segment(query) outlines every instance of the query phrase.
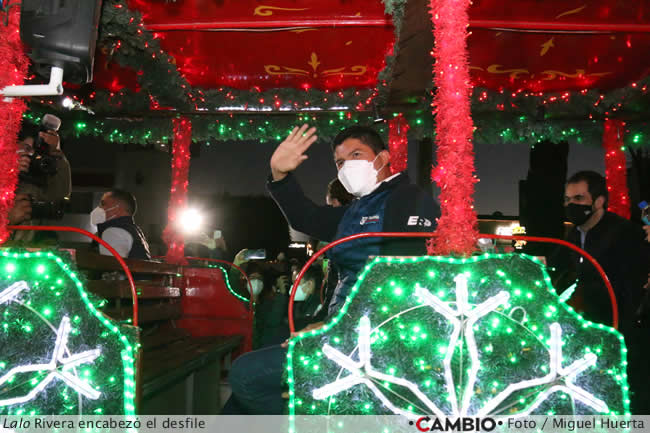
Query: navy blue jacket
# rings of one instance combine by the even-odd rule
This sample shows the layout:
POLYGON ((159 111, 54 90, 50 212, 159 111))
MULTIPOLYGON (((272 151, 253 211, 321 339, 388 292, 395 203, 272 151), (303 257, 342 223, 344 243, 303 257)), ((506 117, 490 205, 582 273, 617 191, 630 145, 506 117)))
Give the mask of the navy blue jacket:
MULTIPOLYGON (((367 232, 434 232, 440 213, 439 207, 431 195, 419 187, 411 183, 406 173, 401 173, 389 180, 384 182, 372 193, 354 201, 346 207, 319 206, 307 198, 291 172, 282 180, 275 182, 269 181, 267 187, 292 228, 320 240, 328 242, 355 234, 367 232)), ((403 239, 365 238, 344 243, 333 248, 328 254, 339 274, 339 280, 329 307, 330 316, 342 306, 360 271, 367 261, 369 256, 386 255, 425 255, 426 251, 424 239, 403 239)))

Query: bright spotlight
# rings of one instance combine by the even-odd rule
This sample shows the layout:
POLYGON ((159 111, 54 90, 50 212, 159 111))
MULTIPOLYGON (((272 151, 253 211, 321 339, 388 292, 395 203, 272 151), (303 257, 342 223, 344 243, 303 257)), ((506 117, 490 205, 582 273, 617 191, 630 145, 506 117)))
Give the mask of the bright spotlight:
POLYGON ((71 98, 67 97, 65 97, 62 102, 62 106, 67 109, 72 110, 75 106, 74 102, 71 98))
POLYGON ((189 208, 180 212, 178 223, 181 230, 186 233, 195 233, 202 228, 204 218, 200 211, 194 208, 189 208))

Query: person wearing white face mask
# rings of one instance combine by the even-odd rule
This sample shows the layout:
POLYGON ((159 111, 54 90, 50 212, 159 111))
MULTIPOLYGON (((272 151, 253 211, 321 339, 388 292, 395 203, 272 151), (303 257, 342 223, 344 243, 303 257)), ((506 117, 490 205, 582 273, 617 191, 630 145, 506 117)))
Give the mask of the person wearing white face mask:
MULTIPOLYGON (((440 212, 439 207, 430 193, 411 183, 406 173, 392 173, 390 169, 390 154, 379 134, 369 127, 355 126, 343 130, 334 138, 332 147, 339 180, 348 192, 356 197, 349 205, 340 207, 320 206, 309 200, 304 194, 292 173, 307 157, 305 153, 317 139, 315 128, 304 126, 294 129, 287 139, 278 146, 271 158, 271 177, 268 187, 271 195, 282 210, 292 228, 322 241, 327 242, 363 232, 404 232, 419 231, 434 232, 440 212)), ((330 250, 328 256, 339 272, 340 278, 329 307, 330 316, 342 306, 359 272, 371 255, 420 255, 426 253, 423 240, 368 238, 342 244, 330 250)))
MULTIPOLYGON (((390 155, 380 136, 371 128, 354 126, 341 131, 333 141, 334 160, 339 173, 338 177, 347 190, 356 197, 348 206, 336 207, 315 204, 306 197, 292 172, 309 157, 305 153, 317 140, 316 129, 304 125, 296 129, 277 147, 270 160, 271 175, 267 187, 271 195, 281 209, 292 228, 316 239, 327 242, 363 232, 409 232, 416 231, 433 232, 436 227, 436 220, 440 215, 440 209, 431 194, 412 184, 405 173, 390 173, 390 155)), ((233 364, 230 377, 234 398, 248 414, 280 414, 286 405, 282 399, 282 376, 285 366, 287 342, 283 344, 248 353, 238 358, 233 364)), ((329 258, 339 272, 339 280, 327 312, 330 317, 343 305, 358 275, 370 256, 383 255, 426 255, 424 239, 387 240, 380 238, 365 238, 342 244, 330 250, 329 258)), ((301 331, 323 327, 323 321, 311 323, 301 331)), ((363 302, 362 298, 354 302, 363 302)))
POLYGON ((326 311, 321 304, 320 290, 323 278, 323 272, 319 265, 315 264, 307 269, 295 291, 294 302, 294 324, 297 329, 301 329, 307 326, 311 323, 317 322, 323 318, 326 311))
MULTIPOLYGON (((135 223, 133 217, 137 210, 137 203, 134 196, 130 192, 114 189, 102 195, 100 203, 90 214, 90 222, 97 227, 97 235, 109 244, 124 258, 147 260, 151 259, 148 243, 142 231, 135 223)), ((98 251, 103 255, 113 255, 101 244, 98 251)))

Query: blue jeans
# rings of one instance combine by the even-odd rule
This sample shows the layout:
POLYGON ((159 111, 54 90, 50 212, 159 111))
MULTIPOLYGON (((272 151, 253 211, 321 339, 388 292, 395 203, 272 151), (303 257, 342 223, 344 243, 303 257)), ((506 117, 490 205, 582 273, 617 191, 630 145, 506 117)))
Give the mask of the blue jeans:
POLYGON ((282 398, 283 386, 282 376, 285 368, 287 350, 279 345, 275 345, 258 350, 246 353, 235 360, 232 366, 229 379, 232 390, 232 396, 224 407, 222 414, 283 415, 287 402, 282 398))

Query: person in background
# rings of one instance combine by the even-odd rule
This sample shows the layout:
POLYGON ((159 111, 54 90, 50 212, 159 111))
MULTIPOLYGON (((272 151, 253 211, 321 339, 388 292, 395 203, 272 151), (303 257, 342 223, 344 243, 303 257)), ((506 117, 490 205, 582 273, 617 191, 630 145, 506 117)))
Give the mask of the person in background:
MULTIPOLYGON (((282 365, 283 360, 275 357, 267 358, 258 355, 276 346, 290 336, 287 320, 288 286, 287 276, 279 277, 285 284, 275 287, 277 292, 270 303, 267 299, 261 301, 271 306, 263 319, 258 316, 261 312, 261 304, 256 311, 256 332, 259 324, 262 329, 258 330, 263 334, 261 343, 254 352, 243 354, 240 358, 247 358, 250 354, 250 361, 236 364, 247 368, 233 368, 230 373, 229 380, 233 393, 224 406, 221 414, 228 415, 239 415, 249 413, 248 407, 254 404, 251 399, 255 400, 258 396, 254 393, 249 392, 253 383, 257 386, 265 383, 274 389, 279 388, 273 381, 275 377, 272 373, 282 365), (278 335, 278 323, 281 323, 281 331, 278 335)), ((321 309, 319 297, 315 289, 321 285, 322 273, 317 266, 311 266, 305 273, 297 289, 294 299, 294 325, 300 329, 318 318, 319 312, 327 309, 321 309)), ((274 414, 282 411, 283 401, 279 398, 270 400, 274 406, 266 408, 274 414)), ((281 390, 278 390, 278 398, 281 390)))
MULTIPOLYGON (((568 234, 568 241, 581 248, 594 257, 604 270, 613 288, 617 300, 620 324, 619 329, 625 337, 628 353, 628 376, 631 389, 632 414, 650 414, 650 396, 647 385, 647 355, 648 330, 637 326, 637 314, 642 301, 642 287, 647 282, 649 249, 641 226, 608 211, 608 191, 605 178, 595 171, 581 171, 570 177, 567 182, 564 199, 567 219, 575 225, 568 234)), ((581 256, 566 248, 562 248, 548 263, 559 270, 568 270, 569 281, 576 284, 575 294, 568 300, 586 319, 599 323, 612 324, 611 306, 603 279, 592 264, 581 256)))
MULTIPOLYGON (((574 224, 568 235, 568 241, 583 249, 593 256, 604 269, 614 289, 619 305, 619 311, 622 327, 633 323, 634 311, 638 305, 641 289, 647 278, 647 245, 644 241, 645 235, 640 226, 607 210, 608 194, 605 178, 597 172, 589 171, 581 171, 570 177, 567 182, 564 199, 567 219, 574 224)), ((611 310, 606 290, 601 277, 590 263, 566 249, 562 249, 563 253, 552 258, 550 265, 560 268, 569 269, 578 282, 573 300, 582 304, 582 310, 587 319, 601 323, 612 323, 611 310)))
MULTIPOLYGON (((41 122, 40 127, 24 122, 18 137, 17 163, 19 174, 19 179, 13 208, 9 211, 9 220, 12 225, 41 225, 41 218, 33 219, 32 210, 32 202, 44 202, 51 203, 50 208, 55 207, 69 198, 71 193, 71 173, 69 163, 61 149, 58 131, 62 122, 58 117, 46 113, 41 122), (42 143, 39 152, 35 152, 35 145, 42 143), (45 160, 48 164, 34 164, 34 159, 41 162, 45 160), (37 169, 39 167, 46 167, 45 171, 37 169)), ((39 232, 29 231, 15 231, 12 236, 12 241, 24 243, 39 243, 39 232)))
MULTIPOLYGON (((228 274, 232 289, 239 295, 249 299, 250 288, 248 288, 248 282, 238 268, 240 268, 248 275, 250 282, 256 281, 253 286, 254 291, 253 296, 257 296, 261 293, 262 289, 265 284, 265 280, 264 276, 267 270, 263 263, 257 260, 252 260, 248 258, 250 249, 241 249, 235 256, 233 260, 234 266, 230 267, 228 274), (250 270, 255 270, 254 274, 251 274, 250 270)), ((272 286, 267 284, 268 287, 272 286)))
POLYGON ((279 275, 271 270, 267 269, 263 278, 263 285, 261 293, 255 299, 255 333, 253 339, 253 348, 254 350, 282 343, 287 337, 287 333, 288 292, 290 285, 288 275, 279 275))
POLYGON ((349 193, 338 178, 334 178, 328 185, 326 197, 326 205, 334 207, 339 207, 346 206, 354 200, 355 196, 349 193))
MULTIPOLYGON (((267 188, 292 228, 318 240, 328 242, 364 232, 422 232, 435 230, 440 210, 431 194, 411 183, 406 173, 391 174, 390 166, 390 154, 380 135, 369 127, 353 126, 342 131, 335 137, 332 146, 334 159, 339 178, 347 191, 358 198, 345 207, 319 206, 307 198, 292 172, 308 158, 305 153, 317 139, 316 129, 304 125, 293 129, 290 135, 277 147, 270 160, 271 175, 267 184, 267 188)), ((281 414, 286 406, 282 398, 282 377, 285 367, 287 343, 248 353, 238 358, 233 364, 230 375, 233 395, 248 414, 281 414)), ((333 317, 343 305, 361 270, 370 256, 385 255, 419 255, 427 253, 424 240, 388 240, 368 238, 337 245, 330 256, 338 269, 340 278, 328 308, 329 317, 333 317)), ((304 332, 322 327, 325 321, 311 323, 300 331, 304 332)))
MULTIPOLYGON (((148 243, 141 229, 136 225, 133 217, 137 211, 137 203, 135 197, 129 192, 118 189, 114 189, 103 194, 100 203, 90 214, 90 222, 97 227, 97 235, 117 251, 121 257, 133 259, 150 260, 151 256, 148 243)), ((113 255, 101 244, 98 251, 103 255, 113 255)))
POLYGON ((220 231, 213 231, 212 237, 203 231, 197 233, 187 234, 184 236, 185 240, 185 257, 192 257, 207 258, 224 260, 227 253, 227 245, 220 231), (216 234, 220 235, 217 237, 214 235, 216 234))
POLYGON ((278 254, 276 258, 276 263, 277 263, 279 267, 281 267, 285 268, 285 271, 288 267, 288 260, 285 252, 281 251, 283 252, 278 253, 278 254))
POLYGON ((305 272, 296 290, 294 301, 294 324, 296 329, 303 329, 311 323, 321 320, 325 317, 326 311, 320 301, 320 290, 323 279, 323 274, 321 265, 313 264, 305 272))
POLYGON ((229 273, 230 284, 232 289, 240 296, 248 299, 252 296, 255 311, 254 318, 253 348, 256 349, 280 343, 286 339, 287 295, 290 284, 288 275, 277 273, 269 264, 262 261, 250 260, 246 258, 248 250, 244 249, 237 254, 233 262, 247 274, 248 281, 238 269, 233 267, 229 273))
MULTIPOLYGON (((333 207, 341 207, 346 206, 354 200, 355 196, 349 193, 338 178, 334 178, 328 185, 326 196, 326 205, 333 207)), ((339 281, 338 273, 335 267, 331 265, 331 261, 328 250, 324 255, 321 255, 323 266, 324 301, 325 306, 329 305, 335 289, 339 281)), ((318 242, 318 250, 326 246, 327 242, 318 242)))
POLYGON ((289 260, 290 266, 289 270, 291 277, 292 284, 295 280, 302 267, 302 265, 298 259, 294 258, 293 258, 289 260))

